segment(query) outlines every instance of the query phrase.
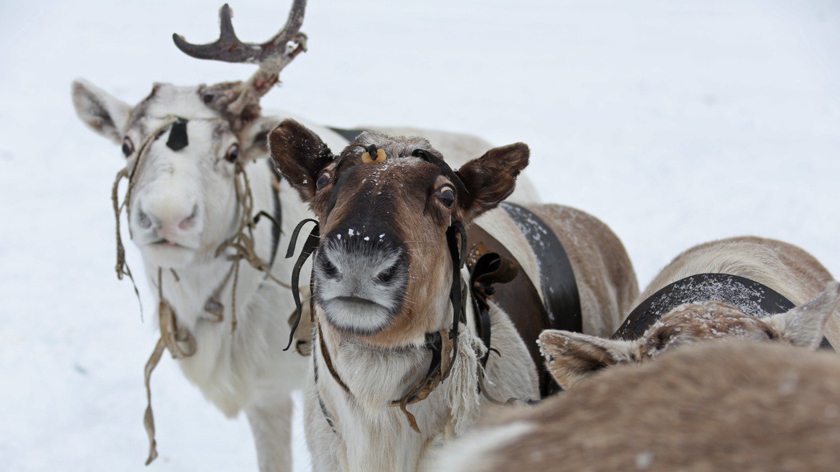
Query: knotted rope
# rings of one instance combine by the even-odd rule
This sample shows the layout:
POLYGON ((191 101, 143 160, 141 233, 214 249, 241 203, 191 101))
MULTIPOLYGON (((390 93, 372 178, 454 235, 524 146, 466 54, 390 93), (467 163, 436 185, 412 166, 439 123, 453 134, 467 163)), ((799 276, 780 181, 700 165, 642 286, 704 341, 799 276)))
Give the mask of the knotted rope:
MULTIPOLYGON (((207 301, 204 310, 213 316, 212 321, 223 322, 224 306, 219 299, 224 288, 232 278, 231 309, 231 332, 235 331, 237 325, 236 308, 236 293, 238 285, 240 262, 245 260, 256 270, 264 273, 266 278, 287 289, 293 288, 272 275, 270 264, 256 254, 254 230, 261 217, 266 217, 275 225, 280 225, 272 216, 262 211, 254 215, 254 198, 248 177, 242 162, 237 161, 234 165, 234 186, 239 206, 239 220, 233 234, 216 249, 214 257, 222 257, 229 248, 233 251, 226 256, 232 263, 226 275, 207 301)), ((187 328, 179 325, 174 310, 163 294, 162 268, 158 268, 159 324, 161 335, 144 369, 147 406, 144 416, 144 425, 149 439, 150 447, 146 465, 150 464, 157 456, 154 421, 151 399, 150 381, 152 373, 160 361, 164 350, 169 350, 174 359, 183 359, 194 355, 197 348, 196 341, 187 328)), ((179 120, 175 115, 164 119, 163 123, 144 138, 138 150, 136 159, 130 170, 123 168, 117 174, 112 188, 111 199, 116 222, 117 263, 116 268, 117 276, 121 281, 125 275, 130 279, 142 311, 142 305, 138 287, 126 260, 124 246, 121 234, 121 214, 124 209, 130 222, 131 217, 131 200, 138 172, 142 170, 142 164, 152 145, 166 130, 179 120), (119 186, 123 179, 129 180, 122 203, 119 200, 119 186)), ((178 275, 172 272, 178 282, 178 275)), ((129 236, 132 228, 129 223, 129 236)))

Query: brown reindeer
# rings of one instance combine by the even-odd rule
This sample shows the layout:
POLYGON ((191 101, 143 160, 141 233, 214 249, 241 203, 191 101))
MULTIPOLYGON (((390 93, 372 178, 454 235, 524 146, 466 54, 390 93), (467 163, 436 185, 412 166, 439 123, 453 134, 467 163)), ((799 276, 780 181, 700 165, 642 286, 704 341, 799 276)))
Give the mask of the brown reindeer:
POLYGON ((603 335, 613 332, 638 290, 632 266, 620 241, 604 224, 580 211, 554 205, 496 208, 514 189, 516 177, 528 165, 529 151, 523 143, 495 148, 453 172, 427 140, 365 133, 336 157, 318 136, 295 121, 287 120, 269 134, 270 150, 279 170, 318 216, 320 236, 313 264, 314 297, 317 339, 305 401, 307 439, 316 471, 351 470, 416 471, 427 449, 446 437, 462 433, 491 401, 540 398, 537 364, 529 352, 539 330, 572 315, 578 317, 584 332, 603 335), (468 268, 461 269, 462 251, 478 258, 487 246, 503 253, 520 272, 509 285, 524 284, 518 299, 501 284, 489 302, 486 323, 469 290, 457 294, 472 284, 468 268), (550 309, 555 279, 572 276, 582 313, 564 313, 550 309), (563 247, 574 274, 548 271, 549 258, 538 253, 555 242, 563 247), (456 221, 467 228, 466 246, 456 221), (545 308, 547 319, 532 321, 545 308))
MULTIPOLYGON (((840 304, 840 287, 822 265, 804 250, 784 242, 754 237, 740 237, 711 242, 694 247, 675 258, 654 280, 637 301, 637 308, 614 337, 619 339, 610 339, 556 330, 545 331, 540 337, 541 348, 547 360, 548 368, 561 386, 568 388, 587 376, 613 364, 643 362, 664 352, 694 342, 732 337, 743 339, 783 341, 796 346, 815 348, 819 345, 825 327, 833 327, 840 304), (781 306, 788 310, 774 315, 767 312, 768 308, 780 311, 779 306, 767 301, 773 297, 792 304, 781 306), (713 274, 708 280, 699 278, 698 274, 713 274), (662 316, 657 321, 654 316, 647 317, 648 312, 662 316), (643 333, 635 339, 633 328, 643 333), (671 307, 669 297, 679 299, 671 307), (752 283, 762 284, 752 289, 752 283)), ((827 334, 834 345, 838 339, 828 328, 827 334)))
POLYGON ((835 356, 774 343, 729 341, 688 346, 646 364, 617 367, 535 407, 518 407, 499 412, 494 421, 448 445, 428 470, 447 472, 557 471, 561 470, 602 472, 640 470, 649 472, 776 471, 835 471, 840 457, 840 360, 835 356))

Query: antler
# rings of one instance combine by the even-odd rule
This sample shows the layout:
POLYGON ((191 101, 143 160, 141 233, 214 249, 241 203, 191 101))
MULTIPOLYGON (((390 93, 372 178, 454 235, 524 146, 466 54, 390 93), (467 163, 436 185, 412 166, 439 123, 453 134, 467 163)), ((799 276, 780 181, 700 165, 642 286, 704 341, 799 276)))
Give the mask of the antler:
POLYGON ((245 83, 240 95, 232 100, 228 108, 237 103, 244 109, 251 100, 258 102, 279 79, 279 72, 300 53, 306 51, 306 35, 299 31, 303 23, 306 0, 294 0, 293 4, 286 23, 279 33, 265 43, 260 44, 243 42, 237 38, 232 25, 232 9, 226 4, 222 6, 219 13, 221 25, 219 39, 212 43, 201 45, 197 45, 187 42, 182 35, 173 34, 173 41, 180 50, 191 57, 235 63, 254 63, 259 65, 258 71, 245 83))

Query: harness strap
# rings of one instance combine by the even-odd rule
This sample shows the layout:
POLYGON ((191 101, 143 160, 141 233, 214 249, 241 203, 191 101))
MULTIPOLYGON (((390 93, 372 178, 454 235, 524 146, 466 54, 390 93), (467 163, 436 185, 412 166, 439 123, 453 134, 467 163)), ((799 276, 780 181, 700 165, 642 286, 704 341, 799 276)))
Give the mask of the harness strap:
POLYGON ((535 213, 522 206, 508 202, 504 202, 499 205, 507 212, 527 238, 540 266, 541 281, 543 297, 549 318, 550 328, 578 332, 582 332, 582 312, 579 292, 571 263, 562 243, 551 228, 535 213))
POLYGON ((485 247, 485 251, 472 266, 470 286, 475 306, 475 313, 477 332, 483 343, 488 349, 486 354, 480 359, 481 365, 485 369, 489 356, 492 342, 491 323, 489 312, 489 303, 495 292, 494 283, 508 283, 516 277, 519 271, 518 267, 513 260, 503 258, 497 253, 487 252, 485 247))
POLYGON ((674 282, 662 288, 642 302, 634 309, 612 337, 612 339, 634 340, 638 338, 663 315, 683 304, 707 301, 717 301, 730 304, 749 316, 760 318, 789 311, 795 307, 791 301, 771 288, 753 280, 740 276, 718 273, 705 273, 690 276, 674 282))
POLYGON ((295 333, 300 322, 303 308, 300 296, 299 284, 300 278, 300 272, 304 264, 309 257, 316 249, 320 241, 320 227, 318 221, 313 219, 305 219, 298 224, 293 232, 288 250, 287 249, 286 258, 292 258, 299 234, 303 226, 307 223, 314 222, 315 224, 309 235, 293 268, 292 275, 292 293, 296 308, 296 317, 293 325, 292 325, 288 343, 284 350, 285 351, 289 349, 294 339, 295 333))

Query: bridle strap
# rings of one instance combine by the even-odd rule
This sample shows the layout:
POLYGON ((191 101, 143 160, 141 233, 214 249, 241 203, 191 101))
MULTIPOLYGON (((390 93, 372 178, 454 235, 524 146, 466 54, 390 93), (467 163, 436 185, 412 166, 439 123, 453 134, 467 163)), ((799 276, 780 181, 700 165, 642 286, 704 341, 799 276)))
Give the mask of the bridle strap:
POLYGON ((290 258, 294 255, 294 251, 300 232, 305 224, 311 222, 315 223, 304 244, 300 254, 293 268, 292 275, 292 293, 296 308, 296 313, 295 320, 290 332, 288 344, 282 351, 287 351, 290 347, 294 339, 294 336, 301 319, 303 306, 300 297, 299 283, 300 279, 300 272, 306 261, 317 248, 320 241, 320 226, 317 220, 313 219, 305 219, 297 225, 291 237, 289 247, 286 254, 286 258, 290 258))

